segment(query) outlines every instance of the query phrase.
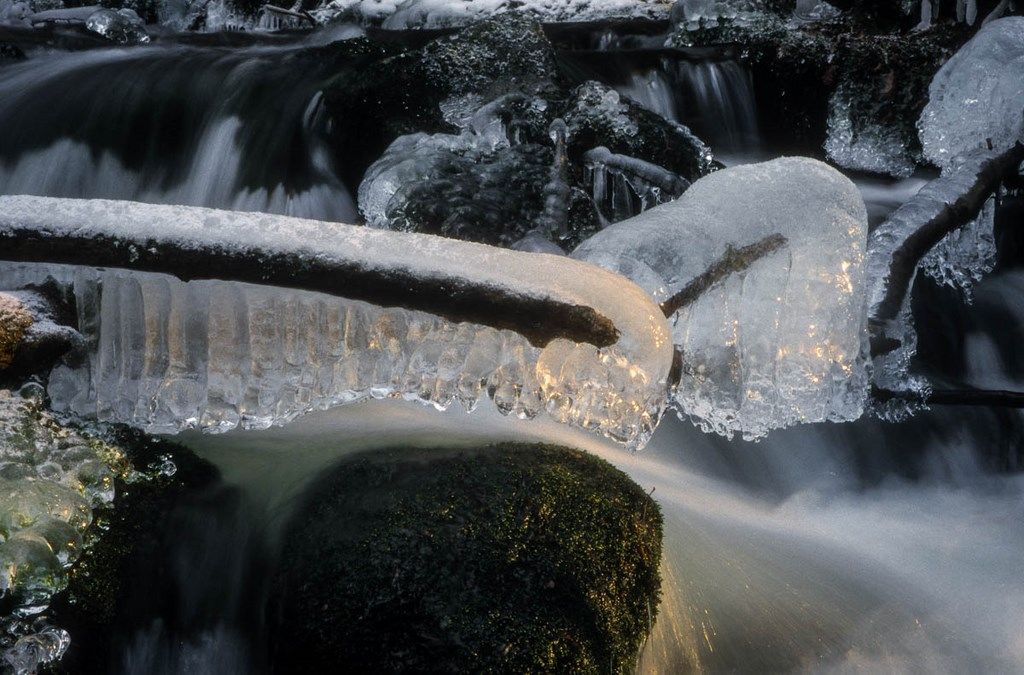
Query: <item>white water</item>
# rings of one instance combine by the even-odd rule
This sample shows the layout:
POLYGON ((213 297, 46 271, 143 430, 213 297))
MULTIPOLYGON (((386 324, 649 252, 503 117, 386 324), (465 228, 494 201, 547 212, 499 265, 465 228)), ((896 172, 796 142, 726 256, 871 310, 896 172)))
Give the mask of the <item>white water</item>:
POLYGON ((397 444, 446 447, 514 439, 547 440, 582 447, 613 462, 654 495, 665 515, 664 595, 655 628, 640 661, 639 672, 890 672, 1010 672, 1024 667, 1024 643, 1016 629, 1024 619, 1024 584, 1017 573, 1023 551, 1024 483, 1020 477, 993 477, 981 472, 969 446, 960 442, 954 429, 915 448, 902 427, 873 422, 842 426, 817 425, 788 430, 761 443, 726 442, 676 420, 666 420, 646 450, 635 456, 581 433, 540 420, 516 423, 493 412, 475 413, 472 426, 463 412, 440 413, 398 402, 375 402, 311 415, 279 430, 187 437, 191 446, 221 467, 228 481, 242 486, 267 519, 259 527, 276 533, 304 485, 344 454, 397 444), (865 481, 865 454, 880 446, 891 453, 922 451, 935 462, 916 483, 896 478, 892 466, 875 468, 880 482, 865 481), (953 482, 940 467, 947 461, 959 462, 953 482))

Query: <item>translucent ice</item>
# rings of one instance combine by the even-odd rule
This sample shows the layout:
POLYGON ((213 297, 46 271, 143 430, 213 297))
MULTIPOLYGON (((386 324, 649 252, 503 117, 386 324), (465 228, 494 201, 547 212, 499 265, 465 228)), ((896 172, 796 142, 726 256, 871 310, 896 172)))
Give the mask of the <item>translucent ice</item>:
MULTIPOLYGON (((557 340, 539 349, 517 333, 466 323, 452 323, 427 313, 380 307, 319 294, 218 281, 182 282, 169 276, 76 268, 74 284, 81 330, 93 347, 86 361, 77 367, 57 366, 50 376, 49 392, 54 408, 105 421, 125 422, 161 434, 189 428, 221 432, 235 427, 260 428, 286 423, 304 412, 375 398, 404 398, 444 409, 457 402, 470 412, 485 395, 492 398, 501 412, 529 419, 544 412, 561 422, 592 429, 628 444, 642 445, 658 421, 665 391, 664 374, 645 370, 619 350, 557 340)), ((66 268, 35 266, 38 275, 66 276, 66 268)))
POLYGON ((689 30, 694 30, 701 27, 715 27, 724 21, 741 25, 747 23, 761 14, 763 10, 763 3, 759 0, 678 0, 674 13, 681 18, 685 27, 689 30))
POLYGON ((1024 132, 1024 17, 1007 17, 987 24, 938 71, 929 88, 929 100, 918 123, 922 145, 926 157, 940 167, 945 167, 958 155, 971 149, 986 146, 989 139, 996 150, 1004 150, 1021 140, 1024 132))
POLYGON ((0 672, 6 667, 25 674, 36 672, 40 664, 59 659, 69 644, 66 632, 52 627, 35 628, 36 618, 46 609, 53 594, 64 588, 67 570, 82 551, 84 537, 95 507, 112 502, 115 470, 120 472, 125 465, 117 449, 64 425, 41 407, 33 385, 27 385, 21 395, 0 388, 0 597, 10 615, 0 621, 0 672))
POLYGON ((151 40, 144 29, 142 20, 132 9, 125 9, 117 11, 108 9, 98 9, 87 18, 85 24, 86 29, 91 31, 119 44, 129 44, 146 43, 151 40))
POLYGON ((673 340, 682 355, 682 377, 673 398, 677 408, 705 430, 757 439, 772 429, 803 422, 856 419, 862 412, 866 394, 866 341, 864 263, 867 223, 864 203, 852 182, 824 163, 802 158, 786 158, 719 171, 695 182, 679 199, 609 227, 582 244, 572 255, 627 275, 660 300, 677 293, 732 252, 780 234, 786 244, 716 282, 671 318, 673 340))

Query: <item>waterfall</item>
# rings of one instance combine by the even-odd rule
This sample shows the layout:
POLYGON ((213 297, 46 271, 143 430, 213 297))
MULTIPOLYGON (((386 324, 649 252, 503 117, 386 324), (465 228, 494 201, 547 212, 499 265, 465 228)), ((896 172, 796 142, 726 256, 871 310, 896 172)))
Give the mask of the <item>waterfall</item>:
POLYGON ((751 75, 745 67, 733 60, 679 60, 665 57, 658 67, 632 70, 624 81, 615 86, 619 92, 669 120, 685 124, 718 152, 756 152, 760 143, 757 111, 751 75))
POLYGON ((194 205, 276 213, 329 220, 354 221, 357 213, 349 192, 337 176, 327 141, 328 123, 318 92, 329 67, 299 47, 254 48, 234 50, 172 46, 44 55, 0 69, 0 194, 31 194, 51 196, 128 199, 137 201, 194 205))

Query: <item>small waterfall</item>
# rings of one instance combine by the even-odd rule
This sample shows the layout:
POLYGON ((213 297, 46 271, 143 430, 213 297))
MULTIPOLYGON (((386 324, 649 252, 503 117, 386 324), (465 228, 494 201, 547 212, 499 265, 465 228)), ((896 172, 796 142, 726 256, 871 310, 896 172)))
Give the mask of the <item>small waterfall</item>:
POLYGON ((669 120, 685 124, 718 152, 737 153, 757 152, 760 144, 757 109, 751 76, 748 70, 734 60, 705 60, 691 61, 665 57, 657 67, 631 70, 624 82, 615 85, 619 92, 669 120))
POLYGON ((357 213, 351 196, 336 174, 327 143, 328 122, 321 107, 319 89, 329 67, 300 47, 253 48, 234 50, 174 46, 38 56, 0 70, 0 193, 132 200, 269 212, 328 220, 353 221, 357 213))

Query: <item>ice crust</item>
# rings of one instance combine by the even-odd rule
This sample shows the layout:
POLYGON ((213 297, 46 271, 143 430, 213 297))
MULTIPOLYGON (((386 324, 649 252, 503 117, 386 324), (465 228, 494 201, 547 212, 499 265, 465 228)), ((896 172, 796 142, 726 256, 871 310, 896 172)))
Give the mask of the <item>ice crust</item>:
POLYGON ((862 415, 867 390, 864 256, 867 232, 866 206, 852 182, 822 162, 801 158, 785 158, 716 172, 695 182, 679 199, 609 227, 582 244, 572 255, 628 276, 660 300, 674 294, 722 258, 728 247, 742 248, 779 233, 787 239, 786 245, 710 288, 671 319, 673 341, 682 354, 682 378, 672 398, 677 409, 703 429, 730 436, 736 433, 753 440, 772 430, 804 422, 852 420, 862 415))
POLYGON ((918 123, 925 157, 940 167, 946 167, 956 156, 975 148, 984 147, 989 138, 996 150, 1005 150, 1024 138, 1024 17, 1006 17, 987 24, 939 70, 929 87, 929 100, 918 123))
MULTIPOLYGON (((53 235, 129 236, 146 246, 171 239, 188 248, 218 247, 243 250, 288 251, 365 268, 397 270, 456 289, 468 284, 519 297, 554 299, 569 305, 590 306, 616 324, 620 340, 602 349, 557 338, 539 350, 517 333, 464 323, 454 324, 422 312, 384 308, 318 294, 208 281, 185 283, 168 276, 79 270, 73 279, 80 312, 79 329, 95 346, 81 368, 58 367, 51 376, 50 391, 56 407, 158 431, 195 427, 213 430, 283 423, 303 412, 371 397, 404 397, 446 407, 458 398, 469 408, 483 394, 492 397, 504 412, 528 417, 543 412, 562 422, 594 430, 633 446, 643 445, 656 424, 664 401, 672 349, 664 317, 645 292, 620 276, 561 257, 516 252, 449 239, 275 216, 120 202, 0 196, 0 235, 14 223, 53 235)), ((32 276, 68 276, 68 269, 0 263, 0 286, 32 276)))
POLYGON ((10 612, 0 623, 0 672, 35 673, 40 665, 60 658, 69 645, 69 635, 62 629, 48 625, 40 615, 45 612, 53 595, 66 585, 67 571, 82 551, 84 534, 92 519, 92 509, 113 501, 115 449, 60 423, 40 406, 42 387, 31 383, 19 394, 0 388, 0 599, 10 603, 10 612))
MULTIPOLYGON (((890 282, 890 265, 894 252, 926 223, 972 188, 983 165, 1000 152, 977 147, 957 157, 944 168, 940 177, 928 183, 871 233, 868 249, 868 276, 870 282, 868 316, 877 316, 890 282)), ((970 301, 972 285, 995 266, 996 250, 993 230, 994 220, 994 199, 989 199, 976 219, 947 235, 922 259, 917 272, 923 271, 938 282, 962 290, 965 300, 970 301)), ((874 358, 874 384, 889 390, 926 393, 928 385, 924 379, 910 375, 910 362, 916 351, 917 338, 913 324, 908 291, 897 317, 877 327, 878 337, 899 341, 900 347, 874 358)), ((897 400, 885 403, 876 410, 883 418, 902 419, 912 411, 905 402, 897 400)))
POLYGON ((571 21, 590 21, 613 18, 635 18, 664 19, 668 17, 670 2, 665 0, 402 0, 333 0, 312 13, 322 23, 339 17, 357 20, 364 23, 379 24, 384 28, 397 30, 421 28, 440 28, 462 26, 508 11, 520 11, 534 14, 542 21, 550 22, 571 21))
POLYGON ((688 30, 694 30, 701 28, 717 27, 724 22, 739 25, 745 25, 762 15, 764 10, 764 3, 760 0, 678 0, 672 13, 679 18, 682 25, 688 30))

